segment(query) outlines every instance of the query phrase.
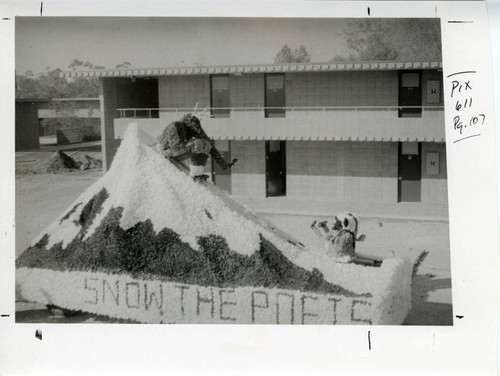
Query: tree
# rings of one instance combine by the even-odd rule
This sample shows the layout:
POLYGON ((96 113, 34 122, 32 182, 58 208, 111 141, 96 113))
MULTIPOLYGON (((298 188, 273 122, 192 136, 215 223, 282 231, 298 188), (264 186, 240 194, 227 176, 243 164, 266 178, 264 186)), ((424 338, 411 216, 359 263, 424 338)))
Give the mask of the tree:
POLYGON ((336 62, 357 60, 362 61, 406 60, 427 61, 441 61, 441 35, 439 19, 364 19, 350 22, 343 31, 348 50, 347 55, 335 55, 331 61, 336 62))
POLYGON ((293 54, 295 57, 295 62, 302 63, 307 63, 311 61, 311 55, 307 52, 305 47, 302 45, 300 45, 299 49, 295 49, 293 54))
POLYGON ((299 49, 295 49, 293 53, 286 43, 277 54, 275 57, 274 62, 275 64, 284 63, 307 63, 311 61, 311 55, 307 52, 305 47, 302 45, 300 45, 299 49))
POLYGON ((128 69, 132 67, 131 63, 130 63, 126 61, 122 62, 124 63, 118 64, 114 67, 117 69, 128 69))
POLYGON ((291 63, 293 59, 292 52, 290 48, 289 48, 287 44, 286 43, 276 55, 274 61, 274 63, 291 63))
MULTIPOLYGON (((21 99, 41 99, 68 98, 93 98, 98 97, 100 92, 99 81, 98 77, 76 77, 69 79, 61 75, 62 71, 58 68, 54 69, 47 67, 46 72, 35 75, 30 70, 24 74, 16 74, 16 98, 21 99)), ((54 101, 52 104, 53 109, 57 111, 59 116, 56 118, 49 118, 41 120, 41 125, 45 130, 45 134, 55 134, 57 129, 78 128, 85 132, 87 138, 94 137, 93 133, 93 129, 99 119, 93 118, 90 110, 87 118, 78 118, 74 117, 74 112, 76 108, 76 103, 71 101, 54 101)), ((74 59, 68 67, 73 70, 96 69, 102 69, 92 63, 74 59)))
POLYGON ((83 61, 77 59, 73 59, 73 61, 68 65, 68 69, 69 68, 73 70, 76 70, 82 68, 84 64, 83 61))
POLYGON ((88 61, 84 62, 80 60, 76 59, 72 59, 74 60, 67 66, 72 70, 81 70, 100 69, 105 69, 105 67, 104 66, 96 65, 88 61))
MULTIPOLYGON (((75 77, 68 80, 68 89, 63 97, 85 98, 94 97, 98 97, 100 92, 99 79, 96 77, 75 77)), ((82 60, 74 59, 73 60, 68 67, 69 68, 76 71, 81 70, 104 69, 104 66, 95 65, 89 61, 83 62, 82 60)))
MULTIPOLYGON (((26 72, 24 75, 20 74, 16 74, 16 98, 23 99, 41 99, 64 98, 91 98, 98 97, 100 92, 99 81, 98 77, 75 77, 69 79, 61 75, 62 70, 58 68, 54 69, 47 67, 46 72, 35 75, 30 71, 26 72)), ((73 70, 105 69, 104 67, 95 65, 88 61, 84 62, 75 58, 67 67, 73 70)))
POLYGON ((16 92, 16 98, 41 98, 43 97, 42 93, 43 89, 41 87, 39 82, 31 71, 27 71, 24 75, 20 75, 16 74, 15 78, 16 92))
POLYGON ((33 75, 32 72, 28 72, 24 75, 16 75, 16 98, 47 99, 66 96, 69 88, 67 80, 60 76, 61 70, 59 69, 51 69, 49 66, 46 73, 37 75, 33 75))

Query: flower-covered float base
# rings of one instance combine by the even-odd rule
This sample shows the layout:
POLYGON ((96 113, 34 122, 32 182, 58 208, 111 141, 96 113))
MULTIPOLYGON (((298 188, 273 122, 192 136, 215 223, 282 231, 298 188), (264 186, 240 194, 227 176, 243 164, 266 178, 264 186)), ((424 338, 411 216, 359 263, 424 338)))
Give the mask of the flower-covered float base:
MULTIPOLYGON (((393 270, 393 278, 384 296, 374 296, 370 294, 355 296, 346 296, 342 294, 324 294, 292 290, 258 287, 215 287, 133 278, 124 274, 111 274, 99 272, 60 271, 24 267, 17 270, 17 295, 20 300, 42 303, 76 311, 80 311, 143 323, 236 324, 296 324, 379 325, 402 324, 410 308, 410 280, 405 276, 410 276, 412 265, 408 260, 399 259, 393 270)), ((380 272, 384 272, 383 268, 375 268, 380 272)))
POLYGON ((90 187, 47 228, 32 243, 16 260, 16 276, 17 300, 41 303, 75 311, 82 311, 117 318, 149 323, 362 324, 401 324, 410 310, 413 267, 415 258, 386 258, 379 268, 335 262, 322 251, 306 248, 291 237, 276 229, 210 183, 198 184, 178 168, 157 153, 143 140, 138 127, 129 127, 109 171, 90 187))

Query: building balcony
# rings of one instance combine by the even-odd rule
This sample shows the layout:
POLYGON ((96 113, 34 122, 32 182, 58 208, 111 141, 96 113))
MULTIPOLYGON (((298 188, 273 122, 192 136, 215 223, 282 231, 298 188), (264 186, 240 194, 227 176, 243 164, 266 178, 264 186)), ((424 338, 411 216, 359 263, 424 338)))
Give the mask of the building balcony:
MULTIPOLYGON (((217 113, 217 117, 201 116, 202 126, 210 137, 217 140, 309 140, 360 141, 414 141, 445 142, 444 111, 443 106, 431 106, 415 107, 418 113, 408 113, 400 117, 402 108, 395 106, 363 106, 347 107, 286 107, 283 114, 270 113, 272 109, 263 107, 227 108, 224 114, 217 113)), ((115 139, 122 139, 128 123, 137 123, 141 129, 153 137, 157 137, 169 122, 181 119, 184 114, 193 110, 184 108, 164 108, 148 109, 129 108, 117 110, 117 116, 114 120, 115 139)))

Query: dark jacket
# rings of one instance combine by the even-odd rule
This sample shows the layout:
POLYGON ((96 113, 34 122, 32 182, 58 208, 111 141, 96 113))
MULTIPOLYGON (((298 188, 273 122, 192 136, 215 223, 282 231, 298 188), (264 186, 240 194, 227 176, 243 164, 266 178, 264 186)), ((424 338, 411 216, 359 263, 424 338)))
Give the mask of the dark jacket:
POLYGON ((187 143, 194 138, 195 139, 201 139, 209 142, 211 146, 210 152, 209 152, 212 157, 223 169, 227 169, 230 166, 224 160, 217 149, 214 147, 213 142, 204 131, 198 121, 192 121, 188 123, 181 121, 174 121, 165 128, 158 140, 161 149, 167 152, 167 154, 177 159, 183 159, 189 157, 191 153, 191 151, 187 143))

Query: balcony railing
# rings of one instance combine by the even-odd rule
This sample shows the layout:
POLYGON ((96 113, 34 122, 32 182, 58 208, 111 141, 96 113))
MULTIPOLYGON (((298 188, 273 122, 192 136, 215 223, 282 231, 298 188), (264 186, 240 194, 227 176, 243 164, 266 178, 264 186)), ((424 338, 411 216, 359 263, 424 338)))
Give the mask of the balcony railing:
MULTIPOLYGON (((251 112, 253 113, 258 112, 264 117, 267 110, 282 110, 286 113, 302 112, 306 111, 321 112, 344 111, 350 111, 354 112, 363 111, 384 111, 398 114, 402 109, 419 109, 423 112, 443 111, 444 106, 316 106, 302 107, 298 106, 296 107, 217 107, 207 108, 207 116, 214 110, 218 112, 226 112, 230 118, 232 113, 251 112)), ((175 114, 181 116, 187 113, 193 112, 194 108, 121 108, 117 110, 119 114, 119 118, 158 118, 162 115, 170 115, 175 114)), ((199 114, 203 109, 198 109, 199 114)))
MULTIPOLYGON (((286 140, 352 140, 375 141, 430 141, 443 142, 445 138, 444 123, 444 108, 440 106, 403 107, 399 106, 339 106, 335 107, 320 106, 316 107, 278 107, 286 112, 282 117, 266 117, 266 110, 273 109, 268 107, 236 107, 226 108, 227 114, 209 117, 211 108, 202 119, 202 124, 207 133, 214 139, 247 140, 279 139, 286 140), (401 115, 401 109, 416 108, 422 112, 401 115)), ((139 124, 141 128, 152 136, 157 137, 168 123, 180 119, 185 113, 193 112, 193 108, 121 108, 117 110, 119 116, 115 121, 115 137, 121 138, 128 123, 134 122, 139 124)))

